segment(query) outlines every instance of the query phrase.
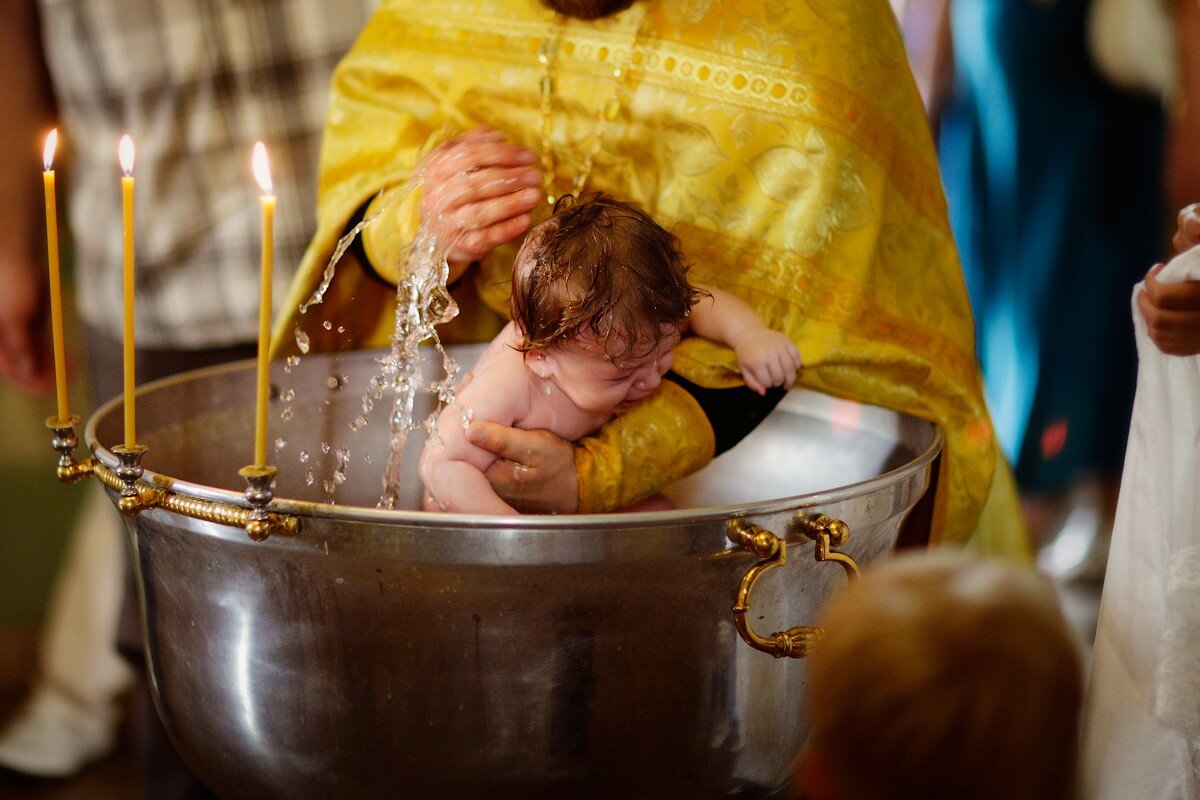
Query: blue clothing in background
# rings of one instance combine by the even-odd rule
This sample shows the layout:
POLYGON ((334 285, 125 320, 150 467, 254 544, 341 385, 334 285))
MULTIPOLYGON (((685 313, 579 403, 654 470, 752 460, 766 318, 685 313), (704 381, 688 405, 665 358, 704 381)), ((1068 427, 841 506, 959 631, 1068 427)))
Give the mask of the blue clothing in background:
POLYGON ((1130 289, 1160 256, 1164 227, 1161 196, 1162 118, 1157 99, 1126 94, 1106 84, 1093 68, 1085 44, 1086 0, 956 0, 952 3, 956 91, 942 121, 940 152, 952 226, 960 249, 974 313, 988 400, 1002 445, 1015 463, 1019 483, 1026 490, 1049 490, 1088 470, 1119 474, 1128 428, 1136 370, 1130 315, 1130 289))

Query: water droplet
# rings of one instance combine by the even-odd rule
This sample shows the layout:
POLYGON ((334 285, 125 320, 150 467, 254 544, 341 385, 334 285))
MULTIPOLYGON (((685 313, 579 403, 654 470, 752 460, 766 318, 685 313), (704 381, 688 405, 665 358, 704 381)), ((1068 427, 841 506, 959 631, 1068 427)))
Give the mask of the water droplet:
POLYGON ((299 453, 299 459, 300 463, 307 463, 309 459, 309 453, 302 449, 299 453))
POLYGON ((322 327, 326 330, 332 330, 332 321, 327 320, 322 323, 322 327))
POLYGON ((282 409, 280 413, 280 419, 284 421, 290 421, 293 417, 293 413, 292 408, 289 406, 282 409))
POLYGON ((469 406, 462 407, 461 417, 463 428, 467 429, 473 420, 473 408, 469 406))
POLYGON ((310 341, 308 335, 298 327, 295 330, 295 338, 298 348, 302 354, 308 354, 310 347, 310 341))
POLYGON ((301 360, 299 356, 291 355, 286 358, 285 363, 288 367, 293 367, 298 365, 301 360))
POLYGON ((282 392, 280 396, 282 401, 286 403, 292 402, 295 398, 295 392, 293 388, 288 388, 282 392))
POLYGON ((345 333, 346 330, 344 326, 338 326, 337 331, 340 334, 345 333))
POLYGON ((314 473, 312 468, 308 468, 305 473, 306 485, 312 486, 315 481, 314 473))
POLYGON ((360 415, 351 422, 349 426, 351 431, 356 432, 360 430, 368 424, 366 417, 360 415))
POLYGON ((282 438, 277 437, 274 442, 274 445, 277 452, 283 449, 286 445, 286 441, 282 438))
POLYGON ((331 450, 331 445, 327 442, 322 442, 320 446, 322 454, 328 454, 331 450))

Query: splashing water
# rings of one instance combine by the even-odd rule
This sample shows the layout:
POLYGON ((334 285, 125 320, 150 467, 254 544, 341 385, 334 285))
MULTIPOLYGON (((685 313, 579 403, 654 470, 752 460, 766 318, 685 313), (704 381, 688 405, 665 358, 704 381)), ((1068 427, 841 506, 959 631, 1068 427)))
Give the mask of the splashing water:
MULTIPOLYGON (((446 256, 456 242, 442 245, 424 223, 413 241, 399 259, 397 274, 405 276, 398 282, 396 314, 390 352, 377 360, 381 371, 371 378, 362 399, 362 412, 348 427, 356 433, 367 425, 369 415, 390 391, 393 395, 389 424, 387 463, 383 473, 380 507, 394 509, 399 493, 401 465, 409 433, 423 429, 434 443, 440 443, 435 422, 445 406, 454 403, 459 366, 442 346, 435 327, 454 318, 459 312, 446 287, 449 269, 446 256), (431 343, 440 360, 441 378, 426 383, 422 344, 431 343), (416 400, 423 392, 435 396, 434 410, 422 420, 413 420, 416 400)), ((321 284, 298 309, 304 315, 312 306, 322 303, 334 277, 338 262, 365 228, 423 183, 420 171, 407 184, 340 238, 324 271, 321 284)), ((322 484, 329 496, 345 481, 345 469, 350 459, 349 448, 338 449, 333 477, 322 484)), ((294 333, 301 353, 309 352, 309 337, 297 326, 294 333)), ((320 323, 326 331, 333 327, 332 320, 320 323)), ((329 453, 329 443, 322 443, 322 452, 329 453)), ((338 333, 344 332, 345 326, 337 326, 338 333)))
POLYGON ((381 374, 395 395, 389 421, 389 454, 383 477, 381 507, 394 508, 398 495, 403 454, 410 432, 421 429, 431 433, 431 438, 437 441, 435 423, 442 409, 454 400, 454 385, 460 369, 440 342, 435 327, 454 318, 459 311, 446 287, 449 269, 446 254, 449 248, 440 247, 432 233, 423 226, 410 248, 403 273, 406 277, 398 283, 396 320, 391 352, 380 360, 381 374), (423 361, 420 345, 430 340, 441 359, 442 379, 424 386, 423 361), (436 396, 436 402, 430 414, 419 423, 412 418, 416 399, 423 390, 436 396))
MULTIPOLYGON (((422 177, 419 172, 398 194, 391 202, 382 206, 373 213, 365 217, 350 230, 340 238, 325 268, 321 283, 311 296, 297 308, 301 315, 305 314, 309 308, 322 302, 336 272, 336 266, 362 230, 369 226, 381 213, 390 208, 413 190, 421 185, 422 177)), ((377 200, 384 192, 380 191, 376 196, 377 200)))

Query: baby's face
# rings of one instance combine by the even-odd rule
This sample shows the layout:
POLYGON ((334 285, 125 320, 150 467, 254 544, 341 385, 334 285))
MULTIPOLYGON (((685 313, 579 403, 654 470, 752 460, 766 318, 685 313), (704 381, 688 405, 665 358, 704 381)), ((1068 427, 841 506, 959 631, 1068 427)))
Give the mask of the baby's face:
POLYGON ((557 346, 543 353, 549 376, 575 406, 588 413, 621 413, 652 393, 672 364, 672 350, 680 338, 679 328, 673 326, 664 328, 662 338, 650 352, 616 361, 606 352, 601 342, 591 337, 557 346))

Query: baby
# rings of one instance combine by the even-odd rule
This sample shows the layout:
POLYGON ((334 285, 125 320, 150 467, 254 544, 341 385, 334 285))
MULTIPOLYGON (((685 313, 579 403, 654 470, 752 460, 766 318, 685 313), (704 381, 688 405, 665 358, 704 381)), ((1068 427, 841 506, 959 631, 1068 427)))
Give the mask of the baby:
POLYGON ((761 394, 773 386, 791 386, 801 363, 797 348, 785 335, 768 329, 747 304, 724 291, 690 285, 676 240, 639 207, 601 194, 556 210, 554 215, 529 233, 513 264, 512 319, 482 354, 469 381, 460 388, 455 406, 442 411, 436 426, 444 447, 430 441, 422 455, 419 469, 426 491, 425 510, 495 514, 519 513, 496 495, 484 474, 497 456, 467 442, 464 409, 471 408, 471 418, 526 429, 545 429, 574 442, 650 395, 672 365, 672 350, 686 329, 734 348, 746 385, 761 394))

